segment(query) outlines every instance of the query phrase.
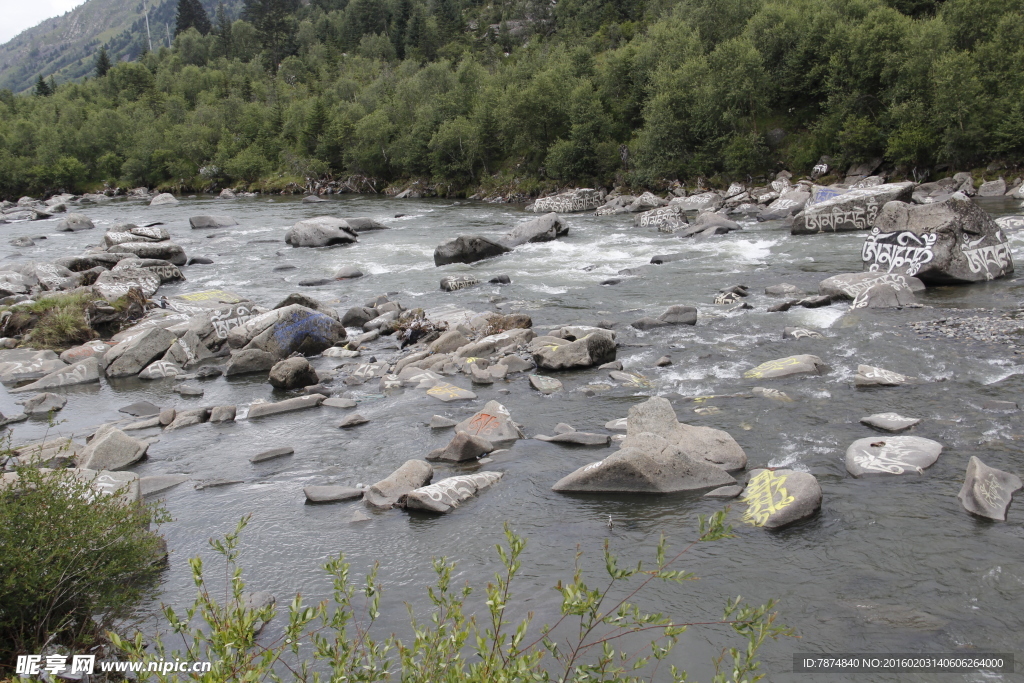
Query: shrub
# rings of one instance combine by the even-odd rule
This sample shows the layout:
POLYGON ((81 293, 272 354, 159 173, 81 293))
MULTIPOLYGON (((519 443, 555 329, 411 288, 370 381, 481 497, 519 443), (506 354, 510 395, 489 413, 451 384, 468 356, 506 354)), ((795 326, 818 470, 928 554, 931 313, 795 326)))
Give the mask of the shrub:
POLYGON ((154 584, 163 552, 162 538, 147 530, 149 524, 165 521, 165 513, 156 506, 125 505, 119 491, 105 496, 69 470, 45 470, 23 467, 0 482, 0 668, 12 664, 16 654, 39 653, 46 642, 81 648, 93 643, 122 619, 128 617, 154 584))
MULTIPOLYGON (((503 568, 485 588, 486 600, 479 618, 465 615, 472 588, 452 586, 455 564, 442 558, 434 560, 435 586, 427 590, 432 612, 426 620, 410 617, 414 638, 407 643, 392 635, 378 641, 371 633, 380 615, 382 590, 376 565, 359 588, 350 580, 349 566, 341 555, 323 565, 333 582, 333 608, 326 601, 314 606, 304 604, 300 595, 290 602, 283 634, 273 643, 257 643, 258 627, 275 617, 275 606, 247 609, 241 569, 237 565, 239 535, 248 521, 248 516, 223 540, 211 540, 211 545, 226 561, 229 598, 222 604, 215 599, 200 557, 189 560, 199 596, 183 615, 168 606, 163 609, 173 631, 184 639, 189 654, 169 653, 161 639, 155 641, 155 654, 148 653, 141 632, 131 641, 112 635, 112 640, 133 662, 173 658, 211 661, 213 669, 202 680, 278 680, 275 675, 287 673, 292 680, 371 681, 399 680, 405 683, 520 681, 639 682, 644 671, 653 676, 680 636, 692 624, 677 622, 662 614, 645 612, 631 600, 654 580, 681 583, 697 577, 672 567, 696 544, 731 537, 731 528, 723 524, 726 510, 699 521, 699 537, 674 556, 668 556, 664 538, 658 545, 653 564, 620 569, 606 542, 604 556, 607 577, 597 586, 588 585, 578 561, 572 579, 554 586, 561 599, 561 617, 553 626, 531 629, 532 614, 514 624, 507 615, 516 600, 511 588, 521 568, 526 541, 505 525, 506 544, 496 546, 503 568), (356 607, 358 593, 363 595, 363 606, 356 607), (329 676, 311 671, 328 668, 329 676)), ((727 602, 722 620, 700 619, 703 625, 729 625, 745 642, 745 647, 725 649, 716 661, 715 683, 759 681, 757 651, 766 640, 792 635, 790 628, 777 624, 772 602, 751 608, 737 600, 727 602)), ((141 673, 140 680, 177 681, 177 675, 141 673)), ((670 674, 676 683, 686 680, 686 673, 673 666, 670 674)))
POLYGON ((3 331, 9 336, 20 334, 27 334, 27 342, 34 347, 61 349, 90 340, 98 336, 88 323, 85 310, 96 297, 91 294, 52 294, 27 305, 16 305, 10 309, 10 316, 4 324, 3 331))

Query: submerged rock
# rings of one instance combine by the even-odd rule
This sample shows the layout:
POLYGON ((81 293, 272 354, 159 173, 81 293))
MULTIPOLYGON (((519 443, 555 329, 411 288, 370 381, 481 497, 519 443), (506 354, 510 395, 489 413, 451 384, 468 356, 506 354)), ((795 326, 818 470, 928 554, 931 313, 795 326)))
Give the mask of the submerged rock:
POLYGON ((785 377, 801 374, 822 374, 827 367, 819 357, 807 354, 801 354, 766 362, 744 373, 743 377, 747 379, 769 379, 785 377))
POLYGON ((907 376, 894 372, 880 368, 861 364, 857 366, 857 371, 854 378, 854 385, 858 387, 881 386, 899 386, 914 382, 916 378, 907 376))
POLYGON ((893 412, 881 413, 871 415, 860 419, 860 422, 867 425, 884 431, 893 432, 897 432, 904 431, 920 423, 922 419, 905 417, 893 412))

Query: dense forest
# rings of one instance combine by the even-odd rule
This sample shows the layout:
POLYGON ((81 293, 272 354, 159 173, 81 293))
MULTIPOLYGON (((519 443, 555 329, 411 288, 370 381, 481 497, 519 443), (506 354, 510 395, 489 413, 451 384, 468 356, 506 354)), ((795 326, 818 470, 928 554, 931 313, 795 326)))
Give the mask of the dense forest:
POLYGON ((0 90, 0 195, 8 198, 108 186, 201 190, 243 186, 270 190, 317 179, 365 176, 378 188, 419 179, 451 194, 497 191, 535 192, 557 186, 622 184, 657 188, 672 180, 744 180, 782 169, 806 173, 825 154, 839 166, 880 157, 899 175, 917 178, 999 162, 1011 167, 1024 160, 1024 8, 1018 0, 506 0, 309 0, 246 0, 239 20, 222 10, 200 20, 187 19, 200 3, 181 2, 174 44, 113 65, 98 58, 95 74, 81 82, 47 84, 21 96, 0 90))

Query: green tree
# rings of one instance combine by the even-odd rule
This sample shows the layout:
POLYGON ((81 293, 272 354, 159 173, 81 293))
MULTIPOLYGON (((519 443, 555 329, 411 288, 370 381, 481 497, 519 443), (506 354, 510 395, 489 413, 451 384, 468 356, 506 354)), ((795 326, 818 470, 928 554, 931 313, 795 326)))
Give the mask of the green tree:
POLYGON ((389 35, 396 52, 398 59, 405 59, 405 44, 408 27, 412 16, 412 4, 411 0, 398 0, 396 8, 389 31, 389 35))
POLYGON ((200 34, 205 35, 210 34, 212 27, 208 15, 199 0, 178 0, 176 16, 176 23, 175 36, 179 35, 191 28, 195 28, 200 34))
POLYGON ((299 0, 245 0, 242 16, 254 26, 263 49, 268 70, 275 73, 281 61, 294 51, 293 39, 295 26, 294 12, 299 8, 299 0))
POLYGON ((34 93, 36 96, 45 97, 52 95, 53 91, 42 75, 39 75, 35 86, 34 93))
POLYGON ((102 46, 96 58, 95 67, 96 76, 100 78, 106 76, 112 65, 105 46, 102 46))
POLYGON ((219 2, 216 14, 216 24, 215 31, 219 44, 219 48, 222 54, 227 57, 232 57, 232 25, 223 2, 219 2))

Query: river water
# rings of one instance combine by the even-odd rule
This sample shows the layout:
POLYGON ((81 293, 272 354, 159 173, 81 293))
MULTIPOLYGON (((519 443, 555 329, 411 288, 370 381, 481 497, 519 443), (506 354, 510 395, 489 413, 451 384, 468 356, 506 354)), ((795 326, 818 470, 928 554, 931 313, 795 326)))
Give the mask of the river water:
MULTIPOLYGON (((191 481, 159 495, 174 519, 161 528, 171 552, 159 599, 181 608, 195 596, 187 559, 200 553, 212 561, 206 540, 229 532, 243 515, 252 515, 240 559, 252 589, 272 591, 282 607, 299 591, 311 602, 329 596, 330 585, 319 565, 343 551, 358 577, 376 561, 385 585, 383 632, 404 629, 406 601, 424 617, 433 556, 458 560, 457 578, 477 587, 468 610, 483 614, 483 587, 499 567, 494 549, 506 521, 529 541, 512 617, 533 610, 539 625, 557 619, 557 579, 570 579, 577 547, 595 584, 602 583, 601 547, 605 540, 626 563, 650 557, 661 534, 678 550, 695 537, 697 516, 723 507, 697 494, 658 496, 562 495, 549 490, 554 482, 583 464, 603 458, 615 448, 572 448, 530 439, 520 441, 487 468, 505 472, 499 484, 444 517, 388 511, 356 525, 347 521, 362 503, 307 506, 301 489, 309 484, 373 484, 405 461, 447 444, 451 431, 432 432, 425 424, 435 413, 461 420, 493 398, 504 404, 529 436, 550 433, 559 421, 592 432, 654 393, 671 399, 680 421, 727 430, 747 452, 751 468, 765 465, 810 471, 825 493, 821 514, 778 532, 745 526, 732 510, 736 538, 695 547, 680 563, 701 581, 650 586, 639 602, 681 621, 714 621, 728 598, 741 595, 751 603, 779 599, 780 620, 794 627, 802 638, 767 645, 762 652, 769 681, 1012 680, 1014 675, 801 675, 791 673, 793 652, 1024 652, 1024 512, 1014 504, 1005 523, 984 522, 963 511, 956 497, 970 456, 1019 475, 1024 471, 1024 428, 1020 414, 982 411, 985 399, 1019 400, 1024 364, 1008 347, 918 336, 908 322, 1018 308, 1023 286, 1012 278, 987 284, 931 288, 917 295, 926 308, 848 313, 848 304, 768 314, 764 287, 788 281, 810 293, 829 275, 859 271, 863 233, 793 238, 781 223, 744 223, 745 230, 701 241, 687 241, 632 226, 632 216, 568 215, 569 236, 554 242, 525 245, 495 260, 434 268, 433 247, 459 234, 503 233, 528 215, 518 207, 461 201, 345 196, 310 206, 292 198, 190 199, 170 207, 123 199, 81 208, 98 226, 93 232, 55 233, 56 220, 5 225, 5 236, 47 236, 32 248, 0 247, 8 263, 79 254, 114 223, 161 221, 189 256, 209 256, 216 264, 183 267, 187 281, 161 287, 161 296, 216 288, 231 291, 269 307, 296 290, 346 310, 387 291, 409 308, 464 308, 529 313, 538 331, 565 324, 617 321, 620 361, 651 380, 653 389, 623 388, 584 393, 586 384, 611 381, 598 369, 557 374, 565 389, 548 397, 530 389, 525 373, 487 387, 472 387, 465 375, 453 381, 478 393, 479 400, 445 405, 413 388, 385 397, 369 384, 352 391, 370 424, 346 431, 335 426, 347 412, 326 408, 157 434, 147 460, 132 469, 139 474, 187 473, 193 479, 240 479, 237 485, 195 490, 191 481), (845 473, 843 457, 851 441, 876 434, 858 421, 863 416, 889 410, 924 420, 911 433, 942 442, 945 451, 923 475, 856 480, 845 473), (328 249, 292 249, 282 239, 292 223, 315 215, 370 216, 392 229, 361 234, 357 245, 328 249), (818 354, 830 367, 828 374, 784 380, 744 381, 742 372, 764 361, 800 353, 818 354), (627 323, 677 303, 699 307, 699 325, 636 332, 627 323), (852 375, 860 362, 927 380, 908 387, 856 390, 852 375), (749 285, 753 310, 729 312, 711 303, 718 289, 737 284, 749 285), (442 275, 510 276, 512 285, 485 284, 451 294, 438 290, 442 275), (787 392, 791 404, 760 398, 724 398, 697 405, 684 397, 744 393, 757 383, 787 392), (357 265, 367 276, 319 287, 296 287, 300 279, 327 277, 343 265, 357 265), (220 230, 190 230, 189 215, 231 214, 240 225, 220 230), (253 466, 249 456, 279 446, 293 446, 295 455, 253 466), (825 339, 781 340, 785 326, 817 328, 825 339), (680 252, 687 258, 658 266, 648 264, 653 255, 680 252), (671 367, 654 367, 663 354, 673 358, 671 367)), ((73 433, 126 417, 117 409, 135 401, 189 408, 285 398, 259 376, 204 381, 205 397, 190 400, 171 393, 172 381, 123 380, 66 389, 68 401, 55 428, 37 419, 15 426, 15 441, 73 433)), ((727 628, 701 626, 686 633, 669 659, 702 681, 712 677, 711 659, 730 641, 727 628)), ((1021 212, 1018 203, 1000 198, 981 202, 994 215, 1021 212)), ((384 337, 364 357, 393 358, 394 342, 384 337)), ((1023 236, 1011 236, 1014 258, 1024 268, 1023 236)), ((332 369, 343 361, 318 357, 313 365, 332 369)), ((4 391, 0 413, 19 411, 4 391)), ((441 466, 434 480, 456 471, 441 466)), ((263 637, 280 633, 273 623, 263 637)))

